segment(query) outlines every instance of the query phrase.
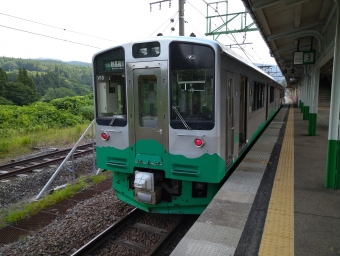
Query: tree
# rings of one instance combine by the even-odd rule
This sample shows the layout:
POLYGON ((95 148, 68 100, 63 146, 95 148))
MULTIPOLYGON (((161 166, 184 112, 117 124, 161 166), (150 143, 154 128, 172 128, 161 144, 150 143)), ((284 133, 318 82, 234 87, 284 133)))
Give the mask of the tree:
POLYGON ((8 81, 6 72, 0 67, 0 97, 5 97, 5 86, 8 81))
POLYGON ((36 90, 36 88, 32 78, 28 76, 27 70, 25 68, 23 69, 19 69, 18 80, 19 83, 23 83, 23 84, 28 86, 34 90, 36 90))
POLYGON ((22 106, 24 105, 28 105, 36 101, 39 96, 36 91, 33 90, 33 89, 26 85, 20 82, 16 83, 12 82, 8 82, 6 85, 5 93, 6 99, 11 101, 12 102, 16 105, 22 106))
POLYGON ((19 69, 18 68, 18 66, 16 62, 14 61, 8 61, 7 63, 3 65, 3 69, 7 71, 11 71, 19 69))
POLYGON ((62 87, 60 88, 49 88, 46 93, 44 97, 43 96, 43 100, 48 101, 53 100, 51 99, 62 98, 69 96, 74 97, 72 96, 76 96, 75 92, 67 88, 62 87))
POLYGON ((0 97, 0 105, 13 105, 13 102, 12 102, 8 100, 3 97, 0 97))
POLYGON ((90 89, 88 86, 84 85, 75 85, 75 90, 76 94, 81 96, 90 94, 91 93, 92 93, 91 87, 90 89))

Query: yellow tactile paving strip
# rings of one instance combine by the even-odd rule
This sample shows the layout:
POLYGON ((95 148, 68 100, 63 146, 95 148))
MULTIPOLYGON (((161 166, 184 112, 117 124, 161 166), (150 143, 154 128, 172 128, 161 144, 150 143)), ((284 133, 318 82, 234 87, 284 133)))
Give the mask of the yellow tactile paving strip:
POLYGON ((259 254, 264 256, 273 255, 282 255, 286 256, 290 255, 294 255, 294 113, 293 109, 290 109, 282 146, 275 178, 273 186, 271 198, 269 204, 264 230, 260 247, 259 254))

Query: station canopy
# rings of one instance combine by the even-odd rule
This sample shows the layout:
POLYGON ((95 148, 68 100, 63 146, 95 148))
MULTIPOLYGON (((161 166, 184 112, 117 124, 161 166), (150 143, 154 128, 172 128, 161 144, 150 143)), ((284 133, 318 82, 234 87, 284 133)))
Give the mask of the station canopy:
POLYGON ((308 65, 314 64, 320 66, 320 73, 332 74, 333 62, 334 43, 336 23, 336 5, 334 0, 241 0, 255 22, 270 51, 271 55, 275 58, 278 65, 286 79, 288 86, 298 82, 304 74, 308 65))

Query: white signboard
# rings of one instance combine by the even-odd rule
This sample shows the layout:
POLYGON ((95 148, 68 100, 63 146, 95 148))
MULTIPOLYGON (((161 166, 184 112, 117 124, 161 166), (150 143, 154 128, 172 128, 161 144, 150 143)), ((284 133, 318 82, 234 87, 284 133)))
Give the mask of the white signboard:
POLYGON ((294 52, 294 64, 300 65, 303 64, 303 52, 294 52))

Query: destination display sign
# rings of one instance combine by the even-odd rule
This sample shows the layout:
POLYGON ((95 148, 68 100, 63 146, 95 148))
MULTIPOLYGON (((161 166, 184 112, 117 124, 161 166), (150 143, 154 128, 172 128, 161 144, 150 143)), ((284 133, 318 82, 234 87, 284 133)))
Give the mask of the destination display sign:
POLYGON ((125 69, 125 57, 124 48, 122 47, 118 47, 106 51, 99 54, 95 56, 94 61, 94 66, 95 72, 98 76, 100 74, 111 73, 124 73, 125 69))
POLYGON ((124 60, 115 60, 113 61, 104 61, 104 70, 107 71, 111 71, 124 69, 124 60))

